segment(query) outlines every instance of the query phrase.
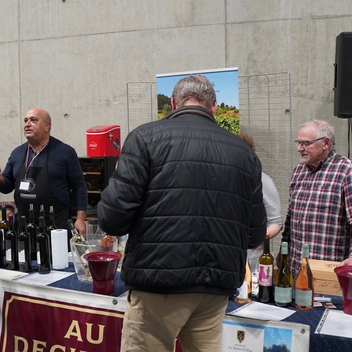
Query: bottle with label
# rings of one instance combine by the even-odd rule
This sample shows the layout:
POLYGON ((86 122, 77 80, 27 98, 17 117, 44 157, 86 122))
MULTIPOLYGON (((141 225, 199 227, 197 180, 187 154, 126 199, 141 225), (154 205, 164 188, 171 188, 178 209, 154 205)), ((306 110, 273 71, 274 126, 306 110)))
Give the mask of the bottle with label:
MULTIPOLYGON (((5 238, 6 232, 7 232, 9 228, 9 224, 7 220, 6 214, 7 214, 5 202, 4 200, 2 203, 2 219, 0 222, 0 239, 2 243, 1 244, 1 255, 2 257, 6 255, 5 249, 6 251, 5 238)), ((1 266, 0 267, 3 267, 3 260, 1 260, 0 263, 1 266)))
POLYGON ((243 284, 242 285, 239 289, 237 296, 235 298, 235 302, 239 303, 240 304, 245 304, 250 302, 251 301, 252 287, 252 272, 249 263, 248 258, 246 261, 246 270, 243 284))
POLYGON ((34 261, 37 259, 36 241, 36 237, 38 232, 38 228, 36 224, 35 223, 35 217, 33 205, 34 204, 30 204, 29 213, 29 221, 26 227, 26 231, 29 236, 31 245, 31 260, 34 261))
POLYGON ((7 269, 12 270, 18 270, 19 268, 18 261, 17 240, 17 234, 14 229, 14 216, 12 213, 9 217, 9 229, 6 234, 5 236, 6 242, 6 265, 7 269))
POLYGON ((293 280, 291 271, 289 266, 288 259, 288 242, 281 242, 281 259, 279 268, 276 276, 275 285, 275 293, 274 298, 276 306, 285 307, 291 305, 292 301, 292 292, 293 280))
POLYGON ((31 262, 31 247, 30 238, 27 232, 26 231, 26 216, 21 216, 20 221, 20 231, 18 235, 18 255, 19 267, 19 271, 28 273, 32 271, 31 262))
POLYGON ((270 238, 267 236, 264 242, 264 247, 262 255, 259 258, 259 266, 258 283, 259 289, 258 296, 258 300, 263 303, 270 303, 274 301, 273 286, 273 277, 274 263, 274 259, 270 252, 270 238))
POLYGON ((38 233, 36 237, 37 261, 38 267, 38 273, 41 274, 46 274, 50 273, 50 266, 49 255, 50 251, 49 246, 49 237, 45 230, 45 220, 41 215, 39 218, 39 229, 38 233))
POLYGON ((92 279, 88 266, 87 262, 84 258, 84 254, 89 252, 89 248, 86 242, 84 237, 78 232, 73 223, 72 218, 66 221, 71 232, 72 236, 70 240, 70 246, 72 257, 72 259, 77 277, 81 281, 91 281, 92 279))
POLYGON ((295 283, 295 301, 294 306, 300 310, 309 310, 313 308, 314 295, 313 276, 309 263, 309 244, 303 244, 302 249, 302 256, 301 267, 295 283))

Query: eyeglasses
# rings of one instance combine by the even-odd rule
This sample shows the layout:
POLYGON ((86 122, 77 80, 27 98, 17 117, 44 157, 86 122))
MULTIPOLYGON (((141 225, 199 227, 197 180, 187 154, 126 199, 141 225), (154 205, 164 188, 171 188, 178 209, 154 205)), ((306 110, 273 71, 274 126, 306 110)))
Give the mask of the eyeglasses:
POLYGON ((317 141, 321 140, 325 138, 325 136, 323 137, 317 138, 312 140, 304 141, 295 140, 294 142, 296 146, 297 147, 301 146, 303 147, 307 147, 317 141))

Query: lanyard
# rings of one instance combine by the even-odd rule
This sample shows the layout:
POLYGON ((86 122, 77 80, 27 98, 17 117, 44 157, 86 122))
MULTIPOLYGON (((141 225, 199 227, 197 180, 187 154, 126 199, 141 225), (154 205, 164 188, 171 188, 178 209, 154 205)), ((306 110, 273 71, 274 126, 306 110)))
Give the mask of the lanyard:
POLYGON ((35 152, 35 154, 31 161, 30 161, 28 165, 29 155, 29 150, 30 146, 28 143, 27 151, 25 167, 25 180, 27 177, 28 171, 31 166, 32 165, 34 161, 44 149, 47 145, 48 143, 44 145, 42 149, 37 152, 35 152))

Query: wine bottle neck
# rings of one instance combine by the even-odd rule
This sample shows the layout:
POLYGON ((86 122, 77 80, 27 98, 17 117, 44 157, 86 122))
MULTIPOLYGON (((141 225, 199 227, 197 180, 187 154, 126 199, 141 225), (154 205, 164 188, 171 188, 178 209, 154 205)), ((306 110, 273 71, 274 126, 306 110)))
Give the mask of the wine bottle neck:
POLYGON ((270 239, 268 238, 266 238, 264 242, 264 248, 263 250, 265 254, 270 253, 270 239))

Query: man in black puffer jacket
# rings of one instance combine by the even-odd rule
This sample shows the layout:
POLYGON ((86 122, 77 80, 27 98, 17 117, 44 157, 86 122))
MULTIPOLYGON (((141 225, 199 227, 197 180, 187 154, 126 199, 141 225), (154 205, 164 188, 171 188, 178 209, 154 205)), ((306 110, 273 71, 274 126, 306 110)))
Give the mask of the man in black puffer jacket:
POLYGON ((213 116, 216 106, 216 95, 212 84, 202 74, 181 79, 174 88, 171 101, 173 111, 162 120, 145 124, 132 131, 124 143, 118 166, 102 194, 98 209, 99 226, 107 233, 119 236, 129 234, 122 267, 121 277, 129 291, 128 304, 124 320, 121 351, 173 351, 175 338, 178 337, 184 352, 191 351, 221 351, 222 322, 229 297, 234 295, 243 282, 247 249, 259 246, 265 239, 266 215, 262 199, 261 164, 256 155, 244 141, 217 125, 213 116))

